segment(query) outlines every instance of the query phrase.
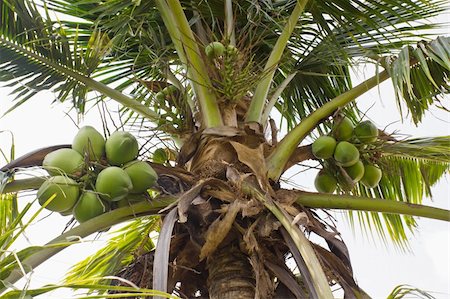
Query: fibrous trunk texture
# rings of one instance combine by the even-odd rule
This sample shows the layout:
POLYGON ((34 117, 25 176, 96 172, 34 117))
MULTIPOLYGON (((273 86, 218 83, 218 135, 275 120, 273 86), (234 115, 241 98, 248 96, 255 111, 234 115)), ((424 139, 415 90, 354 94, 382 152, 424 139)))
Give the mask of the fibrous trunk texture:
POLYGON ((209 273, 208 284, 210 299, 253 299, 255 296, 255 279, 248 257, 247 258, 236 246, 230 245, 217 250, 212 256, 208 257, 207 264, 209 273))

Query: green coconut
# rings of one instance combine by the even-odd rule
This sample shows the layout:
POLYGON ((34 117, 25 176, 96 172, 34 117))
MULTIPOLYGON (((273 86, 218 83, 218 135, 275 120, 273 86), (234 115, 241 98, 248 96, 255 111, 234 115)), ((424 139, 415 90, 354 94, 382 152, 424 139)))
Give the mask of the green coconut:
POLYGON ((364 165, 362 161, 360 160, 353 165, 349 167, 346 167, 344 168, 349 177, 355 182, 358 182, 363 177, 364 173, 364 165))
POLYGON ((139 148, 138 143, 135 137, 131 134, 127 132, 121 131, 116 131, 107 139, 105 144, 106 156, 107 159, 110 164, 113 165, 119 166, 133 160, 137 158, 139 148))
POLYGON ((80 223, 84 222, 90 219, 100 215, 107 211, 107 206, 103 203, 99 197, 96 192, 87 190, 82 193, 77 203, 73 209, 73 214, 76 220, 80 223))
POLYGON ((170 85, 166 87, 161 91, 165 96, 168 96, 174 94, 174 93, 179 91, 179 90, 176 86, 172 85, 170 85))
POLYGON ((54 198, 49 202, 45 208, 52 211, 59 212, 64 212, 70 210, 74 206, 77 201, 79 197, 80 191, 79 186, 76 181, 72 179, 65 176, 53 176, 44 182, 38 190, 37 194, 38 202, 42 207, 50 198, 54 196, 54 198))
POLYGON ((45 156, 42 164, 49 174, 53 176, 58 175, 67 175, 76 176, 80 174, 83 168, 84 164, 84 160, 82 156, 76 151, 72 149, 66 148, 62 148, 49 153, 45 156))
POLYGON ((333 193, 336 189, 337 185, 337 181, 335 177, 332 175, 326 172, 320 171, 316 177, 314 183, 315 187, 319 192, 324 193, 333 193))
POLYGON ((226 53, 230 56, 236 56, 239 52, 239 50, 234 46, 230 44, 226 46, 226 53))
POLYGON ((354 134, 360 142, 365 143, 369 143, 374 142, 377 140, 379 132, 377 127, 371 122, 371 121, 368 120, 361 122, 354 128, 354 134))
POLYGON ((78 132, 75 136, 72 143, 72 148, 78 152, 82 155, 87 155, 90 161, 100 160, 105 153, 105 140, 103 136, 96 129, 91 126, 83 126, 78 132))
POLYGON ((110 201, 118 201, 127 196, 133 188, 131 179, 127 173, 122 169, 118 167, 114 166, 110 166, 101 171, 98 175, 96 181, 95 185, 96 191, 100 194, 103 199, 110 201))
POLYGON ((156 173, 152 167, 147 163, 143 161, 139 161, 135 160, 128 163, 123 166, 123 168, 128 175, 131 179, 133 186, 131 193, 140 193, 144 192, 151 187, 156 183, 158 177, 156 173))
POLYGON ((321 159, 328 159, 332 157, 336 146, 336 141, 333 137, 327 136, 321 136, 317 139, 316 139, 312 145, 312 152, 315 157, 321 159))
POLYGON ((222 56, 225 52, 225 46, 220 42, 216 42, 218 41, 208 44, 205 48, 205 53, 207 57, 211 59, 216 58, 222 56))
POLYGON ((349 140, 352 136, 354 127, 352 122, 349 118, 345 117, 339 121, 335 122, 333 128, 333 134, 337 141, 344 141, 349 140))
POLYGON ((368 164, 364 166, 364 174, 361 180, 361 183, 365 186, 369 188, 373 188, 377 186, 379 183, 382 177, 382 170, 378 167, 377 166, 368 164))
POLYGON ((334 158, 338 164, 344 167, 349 167, 353 165, 359 161, 360 155, 360 154, 357 148, 352 144, 346 141, 340 141, 336 146, 334 154, 334 158))

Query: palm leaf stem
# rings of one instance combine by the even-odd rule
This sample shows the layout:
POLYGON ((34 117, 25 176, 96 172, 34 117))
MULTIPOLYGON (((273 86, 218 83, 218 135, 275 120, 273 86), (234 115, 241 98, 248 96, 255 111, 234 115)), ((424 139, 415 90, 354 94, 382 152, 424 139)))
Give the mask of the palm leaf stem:
POLYGON ((30 178, 14 180, 6 184, 3 189, 2 194, 11 193, 27 190, 34 189, 38 189, 46 179, 45 177, 34 177, 30 178))
POLYGON ((283 81, 277 88, 273 94, 270 98, 270 99, 266 106, 265 106, 263 114, 261 118, 261 123, 266 127, 267 123, 270 113, 272 109, 275 105, 278 99, 281 95, 284 90, 292 80, 293 79, 294 79, 298 72, 294 72, 286 77, 283 81))
POLYGON ((285 26, 271 52, 263 71, 265 75, 257 86, 246 116, 246 122, 261 122, 261 117, 272 80, 277 69, 277 66, 285 49, 287 44, 300 16, 303 12, 308 0, 298 0, 285 26))
POLYGON ((20 45, 12 42, 0 35, 0 44, 34 60, 42 64, 47 68, 54 69, 63 76, 72 78, 110 98, 116 101, 126 107, 134 111, 143 117, 147 118, 152 121, 157 121, 159 118, 158 114, 139 102, 104 84, 75 71, 65 67, 31 51, 20 45))
POLYGON ((158 8, 163 15, 163 19, 166 26, 177 27, 169 31, 175 44, 174 39, 178 39, 181 43, 182 49, 177 49, 177 53, 184 53, 186 60, 186 67, 188 72, 188 76, 192 85, 199 103, 200 109, 202 114, 202 118, 206 127, 214 127, 223 125, 222 119, 215 94, 212 92, 212 85, 205 65, 202 58, 198 45, 182 7, 178 0, 172 0, 162 1, 157 1, 158 8), (171 14, 162 11, 166 7, 171 14))
MULTIPOLYGON (((172 197, 163 197, 165 198, 155 199, 150 202, 142 202, 108 212, 97 217, 91 219, 81 224, 48 242, 42 249, 34 253, 22 261, 21 262, 27 265, 27 272, 35 268, 65 248, 75 243, 68 241, 74 238, 83 238, 88 236, 93 233, 106 229, 114 225, 121 223, 130 219, 145 215, 157 215, 161 209, 175 202, 176 198, 172 197)), ((18 281, 25 273, 17 269, 10 274, 4 281, 4 285, 12 284, 18 281)), ((2 288, 0 292, 1 293, 6 289, 2 288)))
POLYGON ((322 120, 327 118, 331 115, 338 109, 344 106, 377 85, 386 80, 390 77, 389 72, 385 70, 372 77, 346 92, 336 97, 313 112, 307 117, 305 118, 279 142, 274 150, 267 159, 268 173, 269 178, 273 180, 278 180, 282 173, 284 168, 290 157, 298 146, 303 140, 322 120))
POLYGON ((226 0, 225 2, 225 6, 226 26, 226 38, 229 39, 229 44, 232 46, 236 46, 236 42, 234 26, 233 12, 232 5, 232 0, 226 0))
POLYGON ((318 298, 333 298, 326 276, 316 255, 310 243, 299 229, 280 208, 274 202, 248 183, 244 183, 242 187, 244 192, 257 198, 281 223, 291 237, 300 253, 312 277, 313 289, 317 294, 318 298))
POLYGON ((300 192, 296 201, 299 204, 311 208, 334 209, 371 211, 374 212, 398 214, 408 215, 446 221, 450 221, 450 211, 443 209, 422 205, 396 201, 387 199, 375 199, 364 197, 341 194, 337 195, 305 192, 300 192))

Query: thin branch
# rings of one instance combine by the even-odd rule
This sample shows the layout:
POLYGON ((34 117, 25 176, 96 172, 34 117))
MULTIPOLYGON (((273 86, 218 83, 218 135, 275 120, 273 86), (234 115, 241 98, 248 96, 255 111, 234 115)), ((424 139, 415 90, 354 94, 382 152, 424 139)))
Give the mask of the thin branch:
POLYGON ((295 27, 300 16, 303 12, 308 0, 298 0, 282 32, 273 48, 263 71, 265 75, 264 77, 257 86, 249 108, 247 112, 246 121, 249 122, 261 122, 261 117, 264 107, 270 86, 278 64, 285 49, 289 39, 295 27))
POLYGON ((229 44, 232 46, 236 46, 235 32, 234 27, 234 22, 232 6, 232 0, 226 0, 225 3, 225 7, 226 27, 226 38, 229 39, 229 44))
POLYGON ((195 92, 200 108, 205 127, 214 127, 223 125, 222 119, 215 94, 212 91, 212 85, 198 46, 180 2, 177 0, 157 0, 158 9, 161 13, 163 20, 176 47, 177 52, 181 59, 185 61, 185 66, 188 73, 188 77, 195 92))
POLYGON ((407 215, 416 216, 446 221, 450 222, 450 211, 443 209, 422 205, 383 199, 376 199, 357 196, 339 194, 339 195, 303 192, 298 192, 296 202, 301 205, 311 208, 336 209, 370 211, 375 212, 407 215))
MULTIPOLYGON (((82 238, 86 237, 93 233, 106 229, 114 225, 139 216, 148 215, 157 215, 161 209, 174 202, 177 198, 169 197, 159 199, 155 199, 150 202, 140 202, 136 204, 114 210, 91 219, 79 225, 45 244, 42 249, 32 254, 21 262, 22 263, 27 265, 26 269, 28 272, 35 268, 65 248, 73 244, 70 240, 82 238)), ((23 273, 17 269, 14 269, 4 281, 4 285, 12 284, 18 281, 25 273, 23 273)), ((4 291, 4 288, 0 289, 0 293, 4 291)))
POLYGON ((346 92, 338 96, 325 104, 313 112, 307 117, 303 119, 300 123, 283 138, 267 159, 268 173, 269 177, 273 180, 278 180, 285 168, 285 166, 298 146, 309 133, 324 119, 330 117, 337 109, 346 105, 372 88, 378 85, 389 78, 389 73, 385 70, 346 92))

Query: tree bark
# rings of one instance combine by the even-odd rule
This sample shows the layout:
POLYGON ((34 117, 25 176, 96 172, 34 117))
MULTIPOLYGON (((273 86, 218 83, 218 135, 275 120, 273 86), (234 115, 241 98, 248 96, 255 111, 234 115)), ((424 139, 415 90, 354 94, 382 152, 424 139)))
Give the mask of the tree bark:
POLYGON ((247 257, 235 245, 231 244, 219 249, 212 255, 207 258, 207 266, 209 271, 208 284, 210 299, 253 299, 255 296, 255 280, 251 265, 247 257))

